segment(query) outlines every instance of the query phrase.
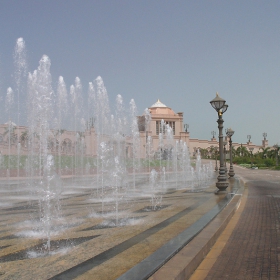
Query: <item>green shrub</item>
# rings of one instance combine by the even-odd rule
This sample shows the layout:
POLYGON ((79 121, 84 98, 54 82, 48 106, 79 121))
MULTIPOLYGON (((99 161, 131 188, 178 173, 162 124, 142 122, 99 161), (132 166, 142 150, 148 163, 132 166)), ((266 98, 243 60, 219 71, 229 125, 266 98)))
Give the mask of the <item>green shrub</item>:
POLYGON ((274 160, 273 160, 269 158, 265 159, 264 158, 264 162, 267 167, 270 167, 274 165, 274 160))
POLYGON ((233 160, 234 163, 239 164, 251 164, 251 159, 247 157, 235 157, 233 160))
POLYGON ((271 168, 271 167, 275 166, 275 160, 270 158, 265 158, 265 159, 258 157, 236 157, 233 159, 233 163, 238 164, 244 166, 250 165, 251 167, 251 164, 260 168, 264 168, 267 167, 271 168))

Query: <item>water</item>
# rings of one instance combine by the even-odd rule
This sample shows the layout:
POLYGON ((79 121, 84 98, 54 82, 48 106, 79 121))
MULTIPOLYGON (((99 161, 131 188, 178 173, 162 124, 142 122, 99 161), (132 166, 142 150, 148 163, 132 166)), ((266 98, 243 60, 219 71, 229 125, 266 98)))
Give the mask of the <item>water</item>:
POLYGON ((152 137, 150 136, 147 137, 146 148, 146 155, 148 162, 148 170, 149 174, 151 172, 150 167, 151 169, 151 159, 153 158, 154 154, 152 139, 152 137))
POLYGON ((195 162, 191 163, 190 154, 186 143, 174 139, 173 128, 161 120, 158 142, 150 135, 151 116, 147 108, 144 112, 145 129, 143 138, 138 129, 137 107, 133 98, 126 106, 121 94, 116 97, 114 110, 110 110, 108 94, 103 79, 99 77, 88 83, 86 90, 80 78, 76 77, 73 84, 68 88, 63 77, 59 76, 57 82, 53 80, 51 73, 51 60, 47 55, 43 55, 36 70, 27 74, 27 66, 25 44, 22 38, 19 38, 15 52, 16 70, 16 103, 13 89, 9 87, 5 96, 7 125, 5 137, 7 152, 0 155, 1 177, 7 176, 7 185, 11 186, 14 179, 22 180, 20 185, 24 191, 21 201, 26 203, 30 212, 31 223, 26 223, 25 231, 30 238, 39 236, 45 240, 45 249, 50 252, 53 237, 67 230, 70 225, 65 224, 64 214, 69 209, 60 202, 70 197, 86 195, 88 206, 86 206, 87 215, 72 223, 81 223, 89 217, 96 217, 101 220, 101 225, 115 227, 135 224, 132 209, 139 198, 147 199, 150 203, 149 207, 153 211, 160 209, 163 201, 163 194, 170 189, 200 189, 208 185, 213 167, 201 164, 199 152, 195 162), (19 102, 23 97, 23 89, 26 89, 27 95, 23 102, 19 102))
POLYGON ((139 133, 137 119, 137 110, 136 105, 133 99, 130 102, 130 106, 131 126, 131 130, 132 134, 131 139, 132 137, 132 160, 133 180, 133 186, 135 190, 136 176, 136 171, 139 167, 139 144, 140 146, 139 137, 139 133))
MULTIPOLYGON (((15 81, 15 87, 17 95, 17 124, 19 125, 21 113, 24 109, 19 106, 21 106, 20 97, 26 89, 26 85, 27 65, 27 58, 25 44, 23 38, 18 38, 14 51, 14 61, 15 71, 14 75, 15 81)), ((17 153, 17 176, 19 179, 20 161, 20 155, 21 149, 20 144, 20 140, 21 136, 18 128, 17 133, 18 146, 17 153)))
MULTIPOLYGON (((15 125, 11 120, 11 112, 13 109, 14 99, 14 95, 13 91, 11 87, 10 86, 7 90, 5 106, 8 113, 8 121, 7 125, 6 130, 4 133, 5 136, 5 133, 8 139, 8 153, 10 156, 11 152, 11 146, 14 139, 14 131, 16 126, 15 125)), ((11 157, 8 157, 8 165, 7 176, 10 182, 10 172, 9 172, 11 168, 11 157)))
POLYGON ((162 195, 157 193, 159 192, 158 176, 158 172, 157 171, 153 169, 150 174, 150 182, 151 200, 151 210, 156 210, 158 206, 159 207, 160 207, 162 200, 162 195))
POLYGON ((67 90, 66 85, 62 76, 60 76, 58 82, 57 91, 57 95, 58 99, 57 106, 58 113, 57 120, 57 128, 54 132, 54 136, 56 145, 56 149, 58 152, 58 161, 59 173, 61 176, 62 163, 61 159, 62 151, 62 144, 63 144, 62 140, 62 136, 65 131, 62 126, 66 116, 67 116, 68 110, 68 101, 67 90))
POLYGON ((56 225, 56 221, 60 219, 60 202, 59 198, 63 188, 63 185, 61 180, 57 173, 54 170, 54 159, 52 155, 48 155, 44 167, 43 177, 40 183, 39 194, 40 216, 40 220, 42 223, 42 229, 45 234, 47 239, 46 248, 50 251, 51 232, 52 228, 56 225))

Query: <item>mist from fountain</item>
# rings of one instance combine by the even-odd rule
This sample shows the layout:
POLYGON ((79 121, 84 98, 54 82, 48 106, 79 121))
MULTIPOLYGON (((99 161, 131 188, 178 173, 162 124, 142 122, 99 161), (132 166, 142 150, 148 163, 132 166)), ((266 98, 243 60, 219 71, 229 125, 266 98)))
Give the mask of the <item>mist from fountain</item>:
MULTIPOLYGON (((145 123, 145 138, 144 153, 140 148, 140 136, 137 115, 137 109, 134 99, 130 101, 129 106, 125 106, 121 95, 116 96, 115 114, 111 113, 107 91, 102 78, 98 77, 88 84, 87 101, 83 100, 83 88, 81 80, 77 76, 68 93, 66 83, 61 75, 58 79, 56 90, 53 89, 50 69, 51 62, 48 56, 44 55, 39 62, 38 70, 28 74, 27 83, 27 123, 28 131, 22 131, 19 127, 20 116, 25 109, 18 104, 17 114, 18 124, 13 126, 10 113, 14 104, 12 88, 8 88, 6 100, 6 108, 9 119, 7 126, 9 145, 8 167, 7 174, 11 172, 11 140, 14 129, 17 134, 17 177, 25 171, 27 186, 32 197, 28 203, 35 208, 31 214, 32 219, 40 221, 33 226, 33 231, 41 234, 46 240, 46 250, 51 251, 51 239, 57 232, 62 215, 60 201, 63 195, 71 191, 80 192, 81 183, 86 184, 90 191, 90 199, 99 205, 94 209, 89 209, 90 214, 100 215, 103 220, 110 219, 111 225, 122 226, 125 222, 123 211, 128 211, 135 200, 142 196, 151 199, 151 209, 154 210, 162 204, 162 194, 171 188, 178 189, 187 189, 202 185, 210 175, 211 168, 201 167, 201 158, 197 157, 195 170, 191 165, 190 154, 186 143, 174 139, 173 128, 162 120, 160 124, 158 146, 156 151, 149 129, 151 118, 149 108, 144 111, 145 123), (85 136, 93 133, 95 137, 91 144, 85 142, 85 136), (147 168, 142 170, 142 161, 147 168), (22 163, 26 152, 26 163, 22 163), (73 140, 69 139, 70 135, 74 135, 73 140), (85 153, 86 149, 90 149, 90 153, 85 153)), ((17 42, 18 46, 16 53, 18 74, 16 85, 16 89, 18 101, 23 88, 25 88, 24 79, 27 65, 26 60, 25 44, 23 39, 17 42)), ((5 156, 0 154, 0 164, 4 166, 5 156)))
POLYGON ((29 106, 28 111, 28 141, 28 169, 27 171, 28 183, 32 190, 37 193, 39 200, 39 215, 40 223, 39 230, 43 232, 48 240, 46 246, 49 251, 50 249, 51 230, 54 226, 56 219, 60 216, 59 209, 59 199, 62 189, 62 184, 59 177, 54 170, 54 159, 51 154, 50 147, 49 138, 53 136, 52 133, 51 128, 55 120, 54 116, 53 91, 50 70, 51 63, 49 58, 45 54, 40 61, 38 69, 33 72, 33 74, 29 73, 28 82, 28 102, 29 106))
MULTIPOLYGON (((17 96, 17 123, 19 126, 20 118, 20 114, 23 109, 21 108, 20 95, 26 90, 26 86, 27 64, 27 59, 25 43, 23 39, 24 38, 18 38, 16 44, 14 51, 14 61, 15 71, 14 75, 15 81, 15 85, 17 96)), ((17 146, 17 177, 19 178, 20 163, 21 153, 21 145, 20 141, 21 139, 21 135, 19 135, 19 131, 18 129, 17 138, 18 143, 17 146)))
POLYGON ((139 132, 137 120, 137 110, 136 105, 134 100, 132 99, 130 102, 130 110, 131 122, 132 142, 132 160, 133 180, 133 186, 135 190, 136 184, 136 174, 138 168, 139 170, 139 150, 140 146, 139 137, 139 132))
POLYGON ((57 92, 57 109, 58 113, 57 120, 57 127, 55 133, 54 131, 55 145, 56 151, 58 151, 58 165, 59 175, 61 175, 62 164, 61 155, 62 152, 60 146, 61 148, 62 140, 62 135, 64 132, 63 126, 64 120, 67 115, 68 111, 68 101, 67 90, 66 85, 62 76, 60 76, 58 81, 57 92))
POLYGON ((154 169, 153 169, 150 174, 150 179, 149 177, 150 184, 151 200, 151 210, 154 211, 161 206, 162 200, 162 186, 159 185, 158 178, 158 172, 154 169))
MULTIPOLYGON (((3 134, 7 134, 8 140, 8 149, 10 155, 11 153, 11 142, 15 139, 12 139, 14 135, 15 125, 11 120, 11 112, 13 108, 14 102, 14 95, 13 91, 11 87, 10 86, 7 90, 5 106, 5 108, 8 113, 8 121, 6 130, 3 134)), ((9 182, 10 182, 10 177, 11 161, 11 157, 8 157, 8 165, 7 174, 9 182)))

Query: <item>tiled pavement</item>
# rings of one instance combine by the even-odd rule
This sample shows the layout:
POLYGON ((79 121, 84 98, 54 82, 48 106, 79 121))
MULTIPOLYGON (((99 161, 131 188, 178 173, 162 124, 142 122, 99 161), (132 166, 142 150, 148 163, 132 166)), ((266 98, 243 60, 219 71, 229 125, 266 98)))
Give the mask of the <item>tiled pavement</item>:
POLYGON ((280 279, 280 176, 278 171, 252 171, 250 175, 247 173, 248 180, 240 207, 237 211, 224 231, 218 239, 216 243, 200 265, 190 279, 195 280, 240 279, 240 280, 251 279, 280 279))

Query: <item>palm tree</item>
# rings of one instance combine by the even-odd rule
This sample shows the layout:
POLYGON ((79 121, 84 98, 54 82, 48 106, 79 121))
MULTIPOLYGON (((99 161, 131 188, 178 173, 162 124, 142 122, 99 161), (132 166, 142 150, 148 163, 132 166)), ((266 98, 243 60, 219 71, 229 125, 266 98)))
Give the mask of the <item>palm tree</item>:
POLYGON ((217 147, 211 146, 209 148, 210 157, 213 159, 217 158, 216 157, 217 151, 217 147))
POLYGON ((271 159, 275 157, 275 150, 276 149, 270 148, 269 149, 267 152, 267 158, 271 158, 271 159))
POLYGON ((29 138, 28 135, 28 131, 26 130, 22 132, 20 138, 21 145, 26 148, 27 147, 28 139, 29 138))
POLYGON ((239 147, 232 147, 232 156, 233 158, 237 156, 238 156, 237 148, 239 147))
POLYGON ((236 150, 236 156, 245 157, 249 157, 250 155, 249 151, 245 148, 247 147, 241 146, 239 146, 236 150))
POLYGON ((207 149, 205 149, 201 148, 200 150, 201 158, 207 158, 208 157, 208 153, 209 153, 207 149))
POLYGON ((261 148, 262 152, 260 152, 260 156, 263 158, 266 158, 270 156, 268 156, 270 148, 271 147, 263 148, 264 147, 261 148))

